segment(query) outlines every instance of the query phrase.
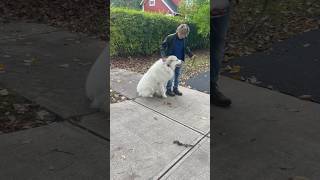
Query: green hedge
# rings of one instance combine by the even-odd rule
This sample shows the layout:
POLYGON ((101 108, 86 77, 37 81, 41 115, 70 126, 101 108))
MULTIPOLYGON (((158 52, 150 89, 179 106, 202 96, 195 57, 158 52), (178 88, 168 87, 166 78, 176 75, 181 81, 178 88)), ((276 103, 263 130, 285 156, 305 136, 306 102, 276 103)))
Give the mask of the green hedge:
POLYGON ((177 26, 181 23, 187 23, 190 27, 190 33, 188 37, 189 45, 191 49, 207 48, 209 45, 209 37, 203 37, 197 33, 196 26, 194 23, 186 22, 179 17, 171 17, 156 13, 148 13, 140 11, 130 9, 116 8, 111 8, 110 17, 110 33, 111 47, 110 45, 111 56, 121 56, 144 55, 150 55, 156 53, 160 53, 159 51, 160 45, 166 35, 170 34, 175 32, 177 26))

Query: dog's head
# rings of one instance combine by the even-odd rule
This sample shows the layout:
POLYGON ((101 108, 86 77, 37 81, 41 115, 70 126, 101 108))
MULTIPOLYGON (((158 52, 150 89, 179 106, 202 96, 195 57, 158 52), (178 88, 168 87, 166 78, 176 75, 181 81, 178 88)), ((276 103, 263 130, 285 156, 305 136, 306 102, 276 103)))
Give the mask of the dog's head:
POLYGON ((165 62, 166 66, 167 66, 172 69, 174 70, 177 65, 181 65, 182 63, 182 61, 177 58, 178 57, 171 55, 173 56, 168 56, 165 62))

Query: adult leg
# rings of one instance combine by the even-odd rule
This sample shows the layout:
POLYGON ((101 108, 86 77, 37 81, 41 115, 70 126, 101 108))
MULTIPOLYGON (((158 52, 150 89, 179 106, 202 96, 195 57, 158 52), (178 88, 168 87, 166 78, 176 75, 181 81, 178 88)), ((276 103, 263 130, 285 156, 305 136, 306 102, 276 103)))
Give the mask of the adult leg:
POLYGON ((210 45, 210 53, 211 51, 210 58, 211 64, 210 68, 211 74, 211 83, 212 103, 216 105, 225 107, 230 105, 231 104, 231 100, 225 97, 218 89, 217 80, 218 82, 221 65, 222 59, 223 61, 224 53, 225 41, 228 28, 229 18, 229 11, 226 15, 218 17, 212 18, 211 19, 211 24, 210 22, 212 33, 212 39, 210 45))

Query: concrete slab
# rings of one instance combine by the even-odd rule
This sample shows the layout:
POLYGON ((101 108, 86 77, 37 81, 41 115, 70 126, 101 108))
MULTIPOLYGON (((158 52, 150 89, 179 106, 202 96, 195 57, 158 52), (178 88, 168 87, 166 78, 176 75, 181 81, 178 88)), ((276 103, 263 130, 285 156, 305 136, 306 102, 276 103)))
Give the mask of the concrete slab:
POLYGON ((93 114, 81 117, 79 122, 75 122, 82 126, 88 129, 93 132, 102 136, 109 139, 109 135, 110 131, 109 121, 105 113, 95 113, 93 114))
POLYGON ((152 109, 183 124, 188 127, 200 132, 200 133, 204 134, 208 132, 210 128, 210 123, 209 119, 210 113, 210 102, 209 95, 195 90, 191 90, 186 88, 181 87, 180 90, 185 94, 181 97, 170 97, 166 99, 156 98, 137 98, 136 87, 139 81, 142 76, 141 74, 121 69, 110 69, 111 88, 116 91, 130 98, 136 98, 135 101, 152 109))
POLYGON ((228 109, 221 109, 213 106, 214 126, 213 136, 214 140, 212 150, 214 162, 212 177, 216 180, 235 179, 243 180, 252 179, 258 180, 273 179, 287 179, 292 176, 304 176, 310 179, 317 179, 320 175, 319 168, 320 170, 320 137, 319 133, 320 125, 320 105, 315 103, 300 100, 293 97, 276 92, 254 86, 241 82, 222 77, 220 82, 222 90, 226 95, 231 97, 233 101, 232 107, 228 109))
POLYGON ((180 87, 180 91, 184 94, 181 96, 169 97, 165 99, 161 98, 139 98, 135 99, 135 101, 164 115, 173 119, 178 122, 203 134, 205 134, 210 131, 210 99, 209 95, 198 91, 186 88, 180 87))
POLYGON ((174 180, 188 179, 193 180, 210 180, 210 139, 208 138, 204 138, 198 145, 194 147, 192 151, 187 154, 185 158, 175 165, 173 169, 171 169, 163 179, 174 180))
POLYGON ((203 135, 178 124, 169 119, 166 118, 132 101, 125 101, 120 103, 111 104, 110 129, 111 129, 110 136, 110 155, 111 179, 149 179, 155 176, 168 164, 174 159, 183 155, 182 153, 189 147, 179 146, 173 143, 176 140, 186 144, 190 144, 203 135))
POLYGON ((111 89, 112 89, 127 97, 132 99, 137 97, 138 96, 136 88, 138 83, 142 76, 141 74, 124 70, 125 69, 111 69, 110 72, 110 83, 111 89))
POLYGON ((46 179, 50 180, 63 179, 99 179, 104 180, 109 177, 108 170, 108 163, 106 163, 108 159, 107 148, 109 147, 108 142, 100 139, 95 136, 67 123, 55 123, 50 125, 9 134, 0 135, 0 150, 1 154, 0 169, 1 169, 0 173, 1 179, 13 179, 17 180, 21 179, 28 180, 39 180, 46 179))
POLYGON ((5 72, 0 75, 0 82, 4 84, 7 88, 15 90, 18 93, 30 99, 34 100, 41 105, 58 114, 64 118, 86 114, 94 112, 89 106, 89 102, 85 96, 85 80, 90 68, 104 47, 106 43, 75 34, 61 31, 48 34, 34 35, 15 42, 0 42, 0 57, 1 64, 4 64, 5 72))
POLYGON ((1 24, 0 29, 1 38, 0 36, 0 42, 6 40, 11 41, 15 41, 23 39, 27 36, 39 34, 48 33, 56 31, 58 31, 58 29, 54 27, 48 26, 44 24, 29 23, 23 22, 19 22, 15 23, 1 24))

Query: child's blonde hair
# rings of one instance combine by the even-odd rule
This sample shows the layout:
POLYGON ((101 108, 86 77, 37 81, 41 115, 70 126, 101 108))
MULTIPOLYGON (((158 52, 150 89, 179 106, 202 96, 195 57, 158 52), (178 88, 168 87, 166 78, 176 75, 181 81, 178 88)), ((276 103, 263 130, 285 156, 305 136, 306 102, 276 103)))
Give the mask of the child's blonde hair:
POLYGON ((186 35, 187 37, 190 31, 190 29, 188 25, 186 24, 180 24, 177 28, 176 30, 177 34, 178 32, 186 35))

